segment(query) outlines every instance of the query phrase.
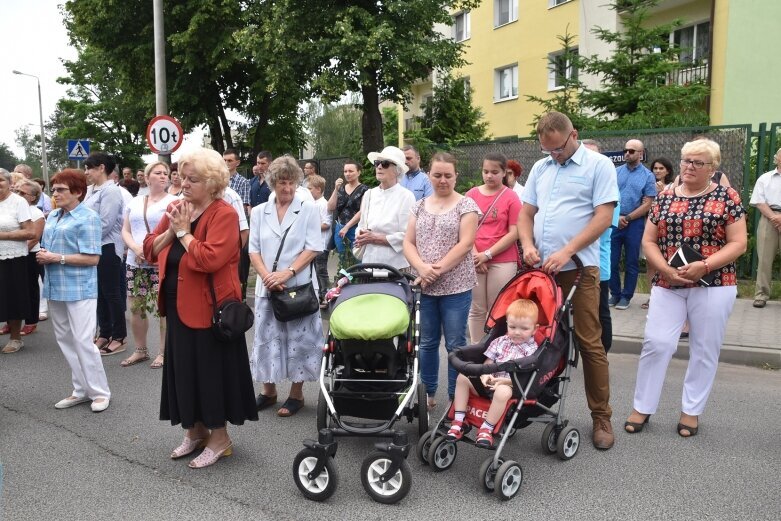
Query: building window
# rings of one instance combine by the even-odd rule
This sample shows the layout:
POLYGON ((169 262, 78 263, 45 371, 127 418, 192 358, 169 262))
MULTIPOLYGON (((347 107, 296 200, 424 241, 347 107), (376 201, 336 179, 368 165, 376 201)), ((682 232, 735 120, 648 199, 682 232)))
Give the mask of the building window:
POLYGON ((707 21, 702 23, 679 29, 673 32, 671 36, 671 41, 679 51, 679 61, 683 63, 695 65, 701 64, 708 60, 710 51, 710 22, 707 21))
POLYGON ((495 70, 495 101, 500 101, 517 98, 518 96, 518 64, 502 68, 500 68, 495 70))
POLYGON ((470 38, 471 33, 470 14, 469 12, 461 12, 453 16, 453 37, 456 42, 463 41, 470 38))
POLYGON ((552 8, 569 2, 572 0, 548 0, 549 8, 552 8))
POLYGON ((562 51, 549 54, 548 57, 549 62, 548 89, 553 90, 564 87, 567 80, 577 80, 578 74, 577 63, 572 63, 578 54, 578 49, 574 48, 566 52, 562 51))
POLYGON ((518 17, 517 10, 517 6, 518 0, 494 0, 494 27, 498 27, 516 21, 518 17))

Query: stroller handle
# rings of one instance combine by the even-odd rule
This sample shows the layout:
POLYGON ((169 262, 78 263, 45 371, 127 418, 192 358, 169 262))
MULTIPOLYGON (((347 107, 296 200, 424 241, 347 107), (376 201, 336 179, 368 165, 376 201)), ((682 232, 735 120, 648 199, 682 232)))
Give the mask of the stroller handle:
POLYGON ((485 349, 482 345, 473 345, 453 350, 448 356, 450 364, 461 374, 468 376, 479 376, 485 374, 490 374, 502 371, 499 367, 502 364, 477 362, 477 360, 484 359, 482 355, 485 349))
POLYGON ((357 278, 382 278, 390 280, 404 280, 413 281, 416 279, 411 274, 403 273, 396 268, 392 266, 380 263, 361 263, 349 267, 345 270, 351 275, 357 278), (374 270, 384 270, 390 273, 388 276, 382 276, 366 270, 374 270))

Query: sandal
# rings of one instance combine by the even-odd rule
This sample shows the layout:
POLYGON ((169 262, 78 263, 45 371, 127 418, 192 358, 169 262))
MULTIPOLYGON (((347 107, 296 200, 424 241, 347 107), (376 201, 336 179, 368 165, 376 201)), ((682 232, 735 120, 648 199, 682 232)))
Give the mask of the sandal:
POLYGON ((46 313, 39 313, 39 322, 48 320, 48 314, 46 313))
POLYGON ((149 357, 146 348, 136 348, 131 356, 123 360, 120 364, 123 367, 127 367, 149 360, 149 357))
POLYGON ((223 457, 227 457, 232 455, 232 441, 225 447, 215 452, 207 446, 201 454, 190 462, 188 466, 193 469, 203 468, 212 465, 223 457))
POLYGON ((36 331, 38 325, 34 324, 29 324, 22 327, 20 333, 23 336, 28 335, 36 331))
POLYGON ((188 455, 199 449, 205 448, 208 441, 208 437, 196 439, 191 439, 185 435, 183 442, 178 447, 174 449, 170 456, 171 459, 178 459, 188 455))
POLYGON ((642 422, 632 422, 627 420, 624 424, 624 428, 627 433, 633 434, 641 432, 646 424, 648 424, 651 414, 647 414, 642 422), (629 430, 630 426, 632 430, 629 430))
POLYGON ((277 395, 265 395, 261 393, 256 398, 256 410, 259 411, 269 407, 277 402, 277 395))
POLYGON ((677 428, 677 432, 679 436, 686 438, 691 437, 697 435, 698 431, 698 426, 694 427, 686 425, 682 423, 678 423, 677 428), (687 434, 682 434, 683 431, 687 434))
POLYGON ((650 302, 650 298, 649 297, 642 305, 641 303, 641 308, 644 309, 648 309, 649 307, 650 302))
POLYGON ((304 399, 296 399, 288 397, 281 407, 277 411, 278 416, 283 417, 289 417, 295 415, 299 410, 303 408, 304 404, 304 399))
POLYGON ((7 323, 1 330, 0 328, 0 335, 5 335, 10 334, 10 327, 7 323))
POLYGON ((446 435, 446 439, 449 441, 459 441, 463 437, 464 433, 463 422, 454 420, 451 424, 451 426, 446 435))
POLYGON ((93 342, 95 344, 99 351, 103 352, 102 351, 106 346, 110 344, 111 340, 110 338, 100 337, 96 337, 93 342))
POLYGON ((157 369, 159 369, 163 367, 164 363, 164 355, 162 354, 158 354, 154 360, 150 365, 150 368, 157 369))
POLYGON ((126 338, 118 339, 114 339, 112 338, 108 344, 103 347, 99 349, 101 356, 109 356, 117 354, 126 351, 126 347, 125 346, 126 342, 126 338), (114 342, 120 343, 114 350, 110 349, 110 347, 114 342))
POLYGON ((493 448, 493 437, 492 432, 488 429, 481 428, 478 432, 475 443, 476 446, 484 448, 493 448))

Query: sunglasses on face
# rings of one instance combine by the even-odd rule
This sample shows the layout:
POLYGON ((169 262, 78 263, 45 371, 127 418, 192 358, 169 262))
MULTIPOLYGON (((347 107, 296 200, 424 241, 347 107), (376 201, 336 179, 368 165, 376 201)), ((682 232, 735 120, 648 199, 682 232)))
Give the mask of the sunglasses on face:
POLYGON ((632 149, 625 149, 623 150, 624 154, 633 154, 637 152, 636 150, 632 149))
POLYGON ((386 169, 391 167, 391 165, 395 165, 396 164, 392 162, 387 160, 375 160, 374 162, 374 166, 377 167, 381 166, 382 168, 386 169))

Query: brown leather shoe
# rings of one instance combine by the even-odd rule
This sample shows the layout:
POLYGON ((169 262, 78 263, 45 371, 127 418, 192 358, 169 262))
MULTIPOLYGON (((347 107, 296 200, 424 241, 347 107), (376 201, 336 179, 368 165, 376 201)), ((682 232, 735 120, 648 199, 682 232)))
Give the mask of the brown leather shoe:
POLYGON ((610 420, 601 418, 593 419, 593 433, 592 438, 594 447, 601 450, 609 450, 614 444, 614 436, 610 420))

